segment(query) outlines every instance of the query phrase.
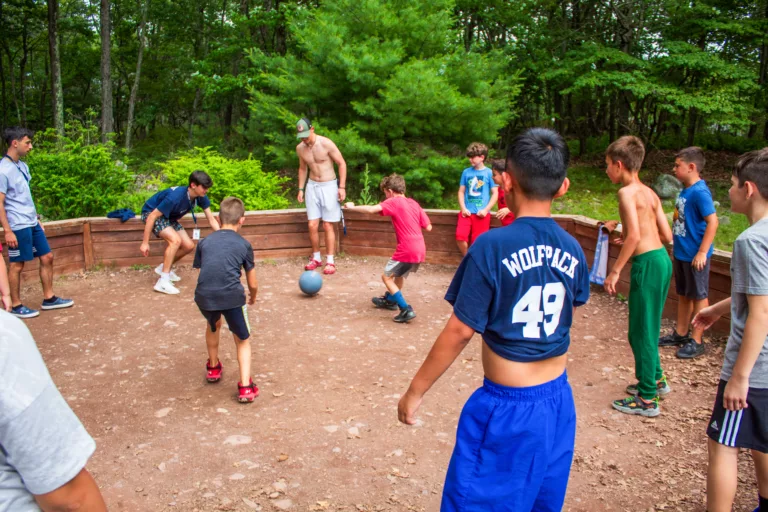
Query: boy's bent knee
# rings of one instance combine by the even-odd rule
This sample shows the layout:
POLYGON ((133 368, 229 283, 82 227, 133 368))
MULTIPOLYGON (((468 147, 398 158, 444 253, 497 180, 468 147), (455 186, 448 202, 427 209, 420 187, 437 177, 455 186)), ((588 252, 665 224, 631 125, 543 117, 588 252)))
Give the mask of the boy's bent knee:
POLYGON ((49 266, 53 264, 54 257, 52 252, 49 252, 49 253, 39 257, 40 261, 40 264, 45 266, 49 266))

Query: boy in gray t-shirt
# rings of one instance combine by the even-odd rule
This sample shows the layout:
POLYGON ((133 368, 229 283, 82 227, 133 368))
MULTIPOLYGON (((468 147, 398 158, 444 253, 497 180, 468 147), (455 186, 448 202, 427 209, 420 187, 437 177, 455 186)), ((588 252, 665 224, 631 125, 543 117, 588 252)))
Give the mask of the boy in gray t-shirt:
POLYGON ((731 511, 736 491, 739 448, 751 449, 758 482, 760 512, 768 512, 768 412, 768 148, 747 153, 740 158, 733 172, 729 194, 732 212, 746 214, 751 226, 735 240, 731 263, 732 294, 730 298, 702 310, 693 321, 698 328, 707 328, 730 309, 731 319, 731 330, 713 412, 707 428, 709 456, 707 487, 707 512, 731 511))
POLYGON ((85 468, 86 463, 95 450, 95 443, 58 391, 49 374, 32 336, 22 321, 0 310, 0 512, 38 512, 42 510, 81 510, 85 512, 99 512, 107 509, 96 483, 85 468))

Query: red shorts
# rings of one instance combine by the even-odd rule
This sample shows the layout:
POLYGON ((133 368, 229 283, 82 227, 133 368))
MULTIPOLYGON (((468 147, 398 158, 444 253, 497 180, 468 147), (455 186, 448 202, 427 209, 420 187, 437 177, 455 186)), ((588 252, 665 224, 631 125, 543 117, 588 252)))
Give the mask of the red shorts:
POLYGON ((491 214, 486 215, 483 219, 474 214, 469 217, 463 217, 459 212, 456 233, 456 240, 471 243, 481 234, 487 232, 490 228, 491 214))
POLYGON ((502 219, 501 220, 502 226, 506 226, 510 224, 515 220, 515 216, 514 213, 510 212, 509 214, 502 219))

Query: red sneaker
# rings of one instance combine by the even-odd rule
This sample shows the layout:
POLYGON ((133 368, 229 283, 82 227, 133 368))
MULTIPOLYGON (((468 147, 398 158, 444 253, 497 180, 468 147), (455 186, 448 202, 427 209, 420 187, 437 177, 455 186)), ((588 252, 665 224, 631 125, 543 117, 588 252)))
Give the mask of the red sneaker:
POLYGON ((251 378, 248 386, 243 386, 238 381, 238 401, 242 403, 249 403, 253 402, 255 398, 259 396, 259 390, 253 383, 251 378))
POLYGON ((210 360, 207 360, 206 366, 207 374, 207 381, 210 383, 215 383, 219 381, 222 377, 223 369, 220 359, 216 367, 210 367, 210 360))
POLYGON ((326 263, 323 272, 326 275, 330 275, 335 274, 336 270, 335 264, 333 263, 326 263))
POLYGON ((305 270, 314 270, 323 264, 321 263, 323 262, 313 259, 315 258, 310 257, 309 263, 305 266, 305 270))

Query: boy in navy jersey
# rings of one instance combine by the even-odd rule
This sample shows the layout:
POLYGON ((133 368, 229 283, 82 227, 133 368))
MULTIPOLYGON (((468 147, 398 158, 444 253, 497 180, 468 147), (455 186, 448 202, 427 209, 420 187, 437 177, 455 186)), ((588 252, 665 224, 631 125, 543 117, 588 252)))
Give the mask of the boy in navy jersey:
POLYGON ((575 407, 565 371, 574 307, 585 304, 589 296, 589 270, 580 244, 551 218, 551 201, 567 193, 569 152, 564 139, 553 131, 534 127, 517 137, 509 148, 502 180, 509 208, 516 215, 514 237, 508 229, 492 230, 476 240, 462 261, 445 296, 455 310, 398 405, 399 421, 412 425, 424 395, 463 350, 475 332, 481 333, 485 384, 470 397, 460 416, 455 447, 445 481, 441 511, 560 511, 563 504, 573 455, 576 425, 575 407))

